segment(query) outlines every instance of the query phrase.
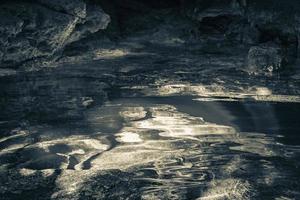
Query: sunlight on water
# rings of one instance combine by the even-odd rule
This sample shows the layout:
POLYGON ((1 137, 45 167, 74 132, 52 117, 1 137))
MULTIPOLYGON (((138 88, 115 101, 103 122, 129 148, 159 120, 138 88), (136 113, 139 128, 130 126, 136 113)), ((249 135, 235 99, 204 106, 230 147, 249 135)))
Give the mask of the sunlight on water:
MULTIPOLYGON (((214 199, 252 199, 264 195, 263 191, 274 196, 287 196, 298 193, 292 186, 295 182, 295 173, 290 166, 281 165, 281 160, 291 159, 292 164, 299 154, 300 150, 299 146, 285 145, 277 141, 280 135, 252 132, 243 132, 232 126, 210 122, 203 116, 197 116, 186 113, 177 106, 163 102, 153 102, 146 98, 142 98, 138 100, 128 99, 122 99, 110 102, 103 106, 93 109, 86 113, 86 127, 77 130, 73 127, 40 126, 25 130, 19 130, 19 134, 1 139, 1 156, 7 156, 16 152, 20 155, 21 160, 14 163, 21 171, 22 176, 30 176, 37 170, 41 170, 46 176, 51 176, 51 169, 65 169, 57 179, 56 184, 60 189, 53 196, 76 194, 91 179, 99 172, 116 169, 133 174, 130 180, 138 182, 137 192, 142 199, 195 199, 199 200, 214 199), (33 134, 29 134, 28 131, 34 131, 39 134, 39 142, 35 143, 30 142, 33 134), (276 192, 272 189, 277 185, 283 188, 276 192)), ((226 113, 228 119, 234 119, 227 110, 222 112, 222 106, 218 105, 219 115, 214 118, 220 118, 226 113)), ((272 109, 265 105, 264 106, 268 111, 273 123, 278 123, 272 109)), ((208 110, 214 110, 209 104, 205 105, 208 110)), ((9 161, 5 163, 1 162, 9 166, 9 161)), ((249 106, 250 110, 256 108, 249 106)))
POLYGON ((260 161, 275 156, 284 156, 283 151, 289 149, 276 141, 276 135, 272 136, 261 133, 242 133, 230 126, 221 125, 208 122, 201 117, 195 117, 177 110, 175 106, 163 104, 150 104, 142 101, 139 105, 129 103, 115 104, 122 107, 120 113, 123 119, 123 128, 116 135, 120 145, 102 154, 92 162, 92 167, 104 169, 118 168, 135 172, 138 180, 146 183, 142 190, 142 198, 147 199, 182 199, 187 198, 189 192, 194 197, 198 199, 247 199, 256 194, 255 189, 252 185, 251 178, 242 178, 235 174, 243 174, 250 175, 264 184, 272 186, 277 178, 286 176, 272 166, 272 162, 260 161), (256 167, 264 169, 264 174, 254 174, 256 167), (259 159, 255 161, 248 160, 252 155, 259 159))
POLYGON ((157 88, 158 89, 153 91, 148 88, 144 90, 145 95, 156 95, 160 96, 181 95, 192 95, 204 97, 210 97, 208 98, 197 98, 201 101, 205 100, 212 101, 214 97, 220 97, 227 101, 236 100, 242 100, 250 98, 257 101, 280 102, 300 102, 300 99, 298 95, 281 95, 275 94, 269 89, 265 87, 258 87, 256 86, 245 88, 242 87, 238 88, 238 91, 232 91, 225 87, 220 84, 205 85, 201 84, 180 83, 178 84, 166 84, 157 88))

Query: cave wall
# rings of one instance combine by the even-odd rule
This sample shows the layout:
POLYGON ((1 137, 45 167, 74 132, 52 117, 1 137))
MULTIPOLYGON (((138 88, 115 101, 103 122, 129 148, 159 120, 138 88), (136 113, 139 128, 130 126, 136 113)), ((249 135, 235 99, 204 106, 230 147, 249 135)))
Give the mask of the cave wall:
POLYGON ((204 0, 197 0, 191 5, 187 6, 186 15, 193 20, 198 21, 197 30, 200 35, 212 36, 221 38, 225 41, 247 45, 249 46, 249 53, 246 59, 249 70, 258 73, 268 73, 284 71, 289 68, 295 63, 299 53, 299 35, 300 31, 299 20, 300 2, 295 0, 286 1, 284 0, 266 0, 262 1, 256 0, 249 1, 245 0, 214 0, 210 1, 204 0))

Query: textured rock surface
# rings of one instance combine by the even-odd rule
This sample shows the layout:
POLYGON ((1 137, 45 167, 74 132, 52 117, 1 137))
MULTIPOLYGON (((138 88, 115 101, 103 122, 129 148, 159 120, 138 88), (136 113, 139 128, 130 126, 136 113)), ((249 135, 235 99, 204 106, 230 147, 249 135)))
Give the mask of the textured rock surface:
POLYGON ((262 45, 260 46, 255 46, 251 47, 248 53, 247 63, 249 68, 250 72, 260 72, 271 73, 275 71, 283 70, 284 66, 285 68, 286 62, 284 56, 281 51, 280 47, 276 46, 268 45, 262 45))
POLYGON ((298 56, 299 42, 299 15, 300 5, 299 1, 285 1, 281 0, 275 1, 261 1, 231 0, 223 1, 215 0, 211 1, 203 0, 196 0, 186 11, 187 15, 192 19, 198 21, 196 32, 198 37, 205 41, 207 38, 211 40, 234 43, 237 42, 249 47, 248 63, 253 70, 257 69, 257 73, 264 71, 282 71, 286 65, 290 65, 294 64, 298 56), (271 47, 268 43, 272 43, 271 47))
POLYGON ((119 171, 121 170, 99 171, 78 171, 68 170, 64 171, 51 169, 38 171, 25 169, 20 169, 18 170, 9 170, 0 172, 0 176, 1 180, 0 185, 0 194, 5 196, 1 199, 5 200, 14 199, 39 199, 43 200, 54 199, 95 199, 99 200, 104 199, 138 199, 138 190, 137 181, 132 180, 132 174, 119 171))
POLYGON ((102 11, 99 7, 89 7, 82 1, 49 1, 41 0, 36 3, 28 2, 13 2, 1 4, 0 9, 1 16, 0 35, 0 51, 1 49, 0 59, 1 67, 15 67, 27 61, 35 61, 40 58, 48 58, 57 54, 68 44, 106 27, 110 20, 109 16, 102 11))

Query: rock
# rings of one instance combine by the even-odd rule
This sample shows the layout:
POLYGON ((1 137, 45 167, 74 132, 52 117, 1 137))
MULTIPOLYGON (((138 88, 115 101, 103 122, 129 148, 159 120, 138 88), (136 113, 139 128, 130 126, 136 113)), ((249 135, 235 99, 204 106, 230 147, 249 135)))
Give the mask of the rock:
POLYGON ((300 28, 299 23, 300 16, 299 15, 300 2, 296 0, 287 1, 281 0, 274 1, 270 0, 263 1, 257 0, 248 1, 244 0, 210 0, 195 0, 193 5, 191 4, 187 14, 190 18, 199 22, 197 28, 200 34, 206 34, 210 36, 214 34, 219 34, 219 37, 224 36, 223 40, 237 41, 241 43, 250 44, 259 44, 267 42, 272 42, 282 46, 282 49, 292 62, 297 57, 298 51, 297 52, 300 28))
POLYGON ((1 49, 4 54, 0 62, 7 66, 14 66, 28 60, 40 57, 53 55, 57 51, 62 48, 63 45, 70 32, 75 26, 77 22, 76 18, 65 14, 52 11, 38 5, 33 5, 25 3, 17 3, 15 4, 6 4, 1 6, 1 11, 2 17, 5 24, 1 24, 1 49), (16 11, 17 15, 13 16, 16 11))
POLYGON ((37 0, 38 3, 47 7, 52 10, 54 10, 58 12, 64 12, 64 13, 76 16, 83 18, 85 18, 87 13, 86 9, 86 5, 84 1, 80 0, 50 0, 52 1, 46 0, 37 0))
POLYGON ((250 48, 248 55, 248 68, 250 72, 261 73, 261 72, 268 73, 276 71, 281 71, 295 63, 298 56, 299 40, 299 32, 300 28, 298 18, 299 20, 299 1, 292 0, 290 1, 279 0, 275 1, 268 0, 264 1, 254 0, 252 1, 247 1, 245 14, 247 21, 244 25, 246 31, 241 34, 244 39, 244 42, 255 46, 250 48))
POLYGON ((51 169, 51 170, 36 171, 34 170, 22 169, 18 170, 14 169, 12 170, 5 170, 0 172, 0 179, 1 177, 0 186, 0 191, 1 199, 5 200, 18 199, 50 199, 50 197, 53 192, 55 182, 57 175, 58 177, 59 172, 51 169))
POLYGON ((247 25, 252 31, 247 32, 256 37, 256 42, 259 43, 272 42, 282 46, 288 54, 293 55, 294 58, 297 54, 298 42, 298 35, 300 28, 298 19, 299 15, 300 2, 295 0, 287 1, 282 0, 278 0, 275 2, 270 0, 262 1, 257 0, 247 1, 247 10, 246 15, 248 23, 247 25))
POLYGON ((105 14, 101 8, 97 6, 94 6, 88 5, 86 9, 87 13, 86 17, 82 21, 78 23, 69 38, 68 43, 71 43, 87 36, 92 33, 94 33, 98 31, 99 30, 105 29, 108 25, 110 21, 110 19, 109 15, 105 14))
POLYGON ((265 45, 255 46, 251 47, 248 53, 247 62, 248 66, 248 70, 252 73, 273 73, 271 72, 282 70, 286 65, 285 57, 282 54, 280 47, 273 45, 269 45, 263 44, 265 45))
POLYGON ((197 30, 196 31, 198 36, 203 36, 207 37, 212 38, 216 37, 222 40, 227 39, 231 39, 236 36, 234 35, 239 35, 241 31, 244 27, 242 22, 243 18, 243 11, 237 1, 233 0, 223 0, 225 1, 218 0, 214 0, 210 1, 206 0, 197 0, 194 6, 190 6, 190 9, 187 10, 187 16, 193 20, 198 22, 197 30))
POLYGON ((140 199, 139 194, 140 185, 139 181, 133 179, 133 174, 127 172, 123 172, 119 170, 84 170, 80 171, 66 170, 58 177, 56 181, 56 185, 59 186, 56 190, 56 192, 52 194, 51 199, 93 199, 97 200, 106 199, 140 199))
POLYGON ((108 170, 104 171, 100 170, 95 171, 91 170, 73 171, 75 170, 55 170, 51 169, 43 170, 33 170, 21 168, 22 169, 15 169, 0 171, 0 191, 1 199, 5 200, 18 199, 39 199, 43 200, 54 199, 60 200, 61 199, 112 199, 140 199, 139 194, 140 182, 133 179, 134 177, 133 173, 124 172, 117 170, 108 170))
POLYGON ((60 53, 66 45, 82 38, 101 29, 105 29, 110 20, 109 16, 103 12, 101 8, 96 6, 87 6, 85 2, 80 0, 72 1, 71 0, 55 1, 40 0, 37 2, 7 2, 0 5, 0 15, 1 19, 0 26, 0 59, 1 67, 16 67, 21 64, 30 61, 35 61, 44 58, 50 58, 60 53))

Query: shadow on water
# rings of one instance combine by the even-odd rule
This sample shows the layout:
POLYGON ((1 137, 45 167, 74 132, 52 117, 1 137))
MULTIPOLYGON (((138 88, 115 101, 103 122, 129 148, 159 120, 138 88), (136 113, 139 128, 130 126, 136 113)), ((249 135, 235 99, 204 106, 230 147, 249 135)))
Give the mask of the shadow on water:
MULTIPOLYGON (((251 101, 222 101, 224 100, 216 101, 194 101, 195 97, 189 96, 175 96, 173 97, 142 97, 143 101, 160 104, 167 104, 175 106, 178 111, 197 117, 201 117, 205 119, 205 121, 223 125, 232 126, 242 132, 254 132, 281 135, 285 137, 279 140, 285 141, 285 144, 291 144, 299 145, 300 130, 299 123, 300 125, 300 120, 297 116, 300 112, 300 103, 263 102, 251 101)), ((135 102, 134 98, 128 100, 128 102, 135 102)), ((135 101, 139 101, 137 97, 135 101)))
MULTIPOLYGON (((131 118, 142 110, 152 113, 149 120, 140 115, 140 120, 129 123, 130 128, 125 128, 125 132, 122 136, 126 146, 136 147, 135 151, 138 152, 140 146, 133 143, 142 143, 145 148, 155 149, 155 144, 166 141, 168 145, 176 143, 168 148, 173 152, 169 155, 161 149, 160 155, 167 154, 164 158, 153 161, 149 160, 149 164, 135 171, 138 178, 145 181, 141 187, 145 199, 159 198, 164 199, 172 198, 177 199, 195 199, 200 196, 204 199, 218 198, 225 199, 273 199, 279 196, 295 197, 299 195, 299 185, 296 181, 299 177, 299 146, 295 146, 300 141, 294 141, 297 137, 299 120, 295 117, 299 112, 300 104, 294 104, 259 102, 194 101, 192 97, 184 97, 158 97, 126 98, 113 101, 112 105, 119 105, 129 109, 127 117, 131 118), (150 143, 154 138, 153 134, 147 137, 145 130, 157 130, 159 135, 155 137, 155 143, 150 143), (143 170, 155 172, 156 176, 149 175, 143 170), (236 133, 229 127, 234 127, 236 133), (184 150, 179 154, 177 150, 184 150), (134 107, 139 107, 139 111, 134 107), (283 144, 278 142, 285 141, 283 144)), ((132 162, 140 160, 130 158, 125 161, 132 162)), ((124 151, 129 150, 124 147, 124 151)))
POLYGON ((46 188, 47 192, 43 198, 62 199, 120 199, 125 198, 138 199, 273 199, 278 197, 293 198, 300 197, 299 182, 300 175, 299 166, 299 120, 296 116, 300 114, 300 104, 273 103, 261 102, 198 101, 189 95, 179 97, 150 97, 114 99, 102 106, 93 107, 84 113, 84 119, 63 124, 41 124, 31 127, 27 130, 15 130, 15 135, 1 139, 1 176, 6 177, 8 183, 1 182, 1 187, 6 188, 6 192, 2 192, 6 199, 16 199, 22 196, 34 199, 46 188), (35 187, 25 186, 31 180, 37 181, 37 185, 43 185, 38 193, 35 187), (22 184, 16 194, 11 193, 16 183, 22 184))

